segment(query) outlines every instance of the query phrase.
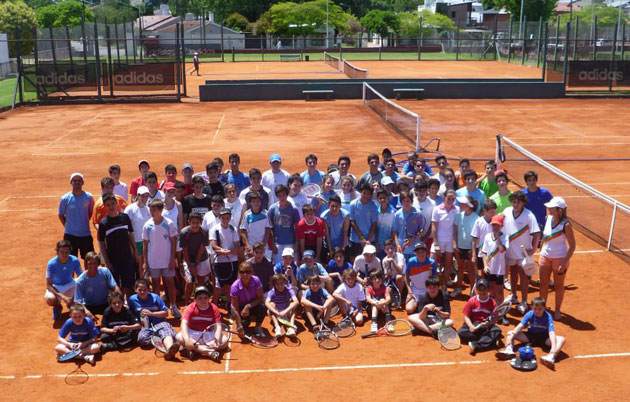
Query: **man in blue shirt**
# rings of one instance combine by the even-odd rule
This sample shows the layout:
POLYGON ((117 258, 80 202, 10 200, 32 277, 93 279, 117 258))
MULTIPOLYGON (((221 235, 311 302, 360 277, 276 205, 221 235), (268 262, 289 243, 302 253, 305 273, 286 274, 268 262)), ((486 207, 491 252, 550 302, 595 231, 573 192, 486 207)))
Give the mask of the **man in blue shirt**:
POLYGON ((547 189, 539 187, 537 185, 538 176, 536 172, 532 171, 527 171, 524 175, 524 179, 528 187, 522 191, 527 197, 528 201, 525 207, 530 210, 535 216, 541 232, 543 231, 546 217, 546 208, 544 204, 550 201, 553 197, 551 193, 547 189))
POLYGON ((82 173, 72 173, 70 177, 70 182, 72 186, 72 190, 61 197, 58 209, 58 216, 61 223, 64 227, 64 240, 70 241, 72 248, 71 253, 77 257, 80 251, 81 258, 85 259, 88 252, 94 251, 93 243, 93 239, 90 232, 89 223, 92 216, 94 205, 94 200, 91 193, 83 191, 84 180, 82 173))
POLYGON ((230 154, 228 159, 230 166, 230 171, 227 172, 227 183, 234 183, 236 186, 238 191, 238 195, 240 195, 240 192, 251 185, 251 181, 247 175, 239 170, 240 162, 240 156, 236 153, 230 154))
POLYGON ((99 321, 94 314, 103 314, 104 310, 108 307, 108 297, 109 291, 121 291, 108 268, 101 266, 102 262, 100 254, 91 252, 86 255, 85 261, 86 269, 77 279, 74 298, 76 302, 84 304, 86 309, 87 316, 95 322, 99 321))
POLYGON ((351 259, 362 253, 365 245, 374 243, 378 218, 378 205, 372 200, 373 190, 372 185, 366 182, 360 188, 361 196, 351 202, 349 207, 351 231, 350 232, 350 251, 351 259))
POLYGON ((347 255, 349 220, 349 213, 345 210, 341 208, 341 199, 337 194, 330 197, 328 205, 330 207, 322 214, 322 218, 326 226, 326 238, 325 251, 322 255, 331 259, 334 257, 330 254, 335 247, 339 247, 344 251, 344 255, 347 255))
POLYGON ((275 189, 275 193, 278 201, 271 206, 268 211, 268 217, 272 227, 274 241, 273 250, 274 254, 273 258, 275 263, 280 262, 283 249, 290 247, 294 249, 297 247, 296 242, 296 226, 300 218, 297 210, 288 200, 289 189, 285 185, 279 184, 275 189))
POLYGON ((53 319, 56 320, 60 315, 62 311, 62 303, 69 307, 73 304, 74 300, 75 284, 74 275, 80 276, 82 272, 79 259, 71 254, 72 244, 67 240, 63 240, 57 243, 56 248, 57 255, 49 260, 46 271, 46 278, 47 286, 45 294, 45 300, 48 305, 53 307, 53 319))
POLYGON ((312 154, 306 155, 305 162, 308 169, 300 174, 302 178, 304 185, 309 184, 316 184, 321 187, 323 178, 325 174, 323 171, 317 169, 317 164, 318 160, 316 155, 312 154))

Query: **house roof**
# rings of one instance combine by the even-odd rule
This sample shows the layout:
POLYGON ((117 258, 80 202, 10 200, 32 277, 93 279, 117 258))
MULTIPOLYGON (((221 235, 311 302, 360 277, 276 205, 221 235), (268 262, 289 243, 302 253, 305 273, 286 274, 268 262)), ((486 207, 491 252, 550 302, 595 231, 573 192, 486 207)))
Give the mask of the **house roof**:
MULTIPOLYGON (((191 31, 196 30, 200 28, 200 21, 183 21, 184 28, 185 34, 191 31)), ((176 32, 177 24, 172 24, 162 28, 156 29, 156 33, 161 33, 172 34, 176 32)), ((222 28, 226 34, 243 34, 233 30, 226 27, 222 28)), ((208 26, 220 27, 220 25, 210 21, 206 21, 205 25, 208 26)))
POLYGON ((152 31, 157 30, 165 26, 169 25, 174 24, 180 21, 180 17, 176 17, 168 15, 150 15, 146 16, 142 16, 142 22, 143 30, 148 31, 152 31))

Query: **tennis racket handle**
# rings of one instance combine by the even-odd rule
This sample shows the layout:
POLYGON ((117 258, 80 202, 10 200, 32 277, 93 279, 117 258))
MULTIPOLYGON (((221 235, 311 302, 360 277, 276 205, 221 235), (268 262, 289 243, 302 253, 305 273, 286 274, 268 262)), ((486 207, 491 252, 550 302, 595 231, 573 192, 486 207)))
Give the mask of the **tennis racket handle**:
POLYGON ((374 333, 369 333, 367 334, 361 335, 361 338, 363 339, 372 338, 370 337, 374 337, 377 335, 374 333))

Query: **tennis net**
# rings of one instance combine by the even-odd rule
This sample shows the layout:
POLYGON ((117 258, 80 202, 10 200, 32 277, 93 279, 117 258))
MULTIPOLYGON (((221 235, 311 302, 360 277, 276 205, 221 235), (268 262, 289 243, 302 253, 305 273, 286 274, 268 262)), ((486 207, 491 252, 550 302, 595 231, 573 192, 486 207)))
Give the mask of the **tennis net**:
POLYGON ((343 70, 344 74, 345 74, 351 78, 356 79, 367 79, 368 77, 368 70, 357 67, 351 64, 351 63, 344 59, 343 62, 343 70))
POLYGON ((415 150, 420 149, 420 135, 421 119, 419 115, 410 111, 388 99, 364 81, 363 86, 363 104, 369 107, 375 112, 392 128, 411 142, 415 146, 415 150))
POLYGON ((325 63, 339 71, 341 71, 341 62, 340 58, 331 54, 327 52, 324 52, 324 61, 325 63))
POLYGON ((503 142, 504 164, 517 185, 524 187, 524 173, 529 170, 535 170, 539 175, 540 185, 549 189, 554 196, 562 196, 567 203, 569 217, 577 229, 602 245, 625 261, 630 261, 630 207, 599 191, 572 176, 524 148, 506 137, 498 136, 497 147, 501 147, 503 142))

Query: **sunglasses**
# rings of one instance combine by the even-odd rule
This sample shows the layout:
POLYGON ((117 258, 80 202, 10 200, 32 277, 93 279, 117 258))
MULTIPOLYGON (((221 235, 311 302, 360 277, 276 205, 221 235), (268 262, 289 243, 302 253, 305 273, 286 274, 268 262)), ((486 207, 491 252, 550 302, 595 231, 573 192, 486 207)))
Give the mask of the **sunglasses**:
POLYGON ((250 274, 253 272, 249 271, 239 271, 240 274, 250 274))

